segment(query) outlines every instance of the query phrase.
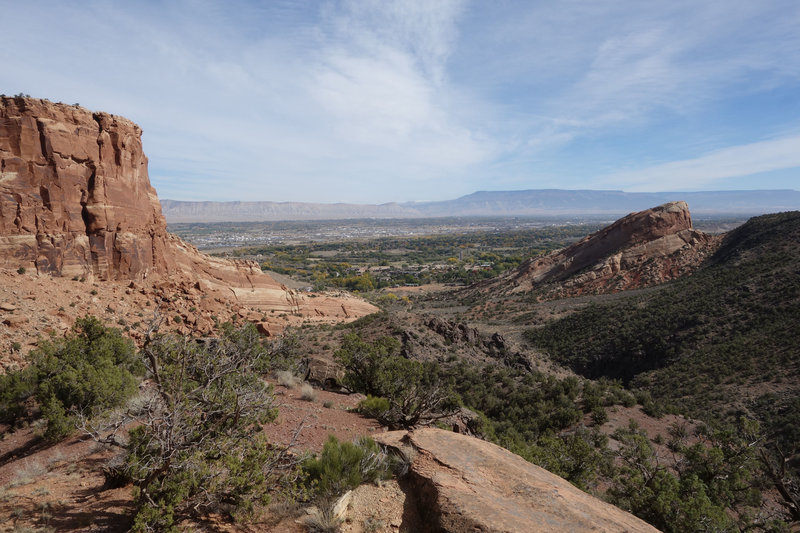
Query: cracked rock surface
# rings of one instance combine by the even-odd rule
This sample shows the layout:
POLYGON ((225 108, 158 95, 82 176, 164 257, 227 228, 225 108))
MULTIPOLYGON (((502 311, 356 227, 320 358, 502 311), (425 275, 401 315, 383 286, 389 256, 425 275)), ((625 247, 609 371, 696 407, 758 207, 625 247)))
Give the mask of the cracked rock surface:
POLYGON ((461 532, 474 531, 503 533, 554 532, 658 532, 652 526, 624 511, 583 492, 561 478, 496 445, 476 438, 434 428, 426 428, 408 432, 402 431, 384 433, 374 437, 380 444, 400 450, 413 448, 408 482, 413 484, 420 515, 427 517, 431 531, 461 532))

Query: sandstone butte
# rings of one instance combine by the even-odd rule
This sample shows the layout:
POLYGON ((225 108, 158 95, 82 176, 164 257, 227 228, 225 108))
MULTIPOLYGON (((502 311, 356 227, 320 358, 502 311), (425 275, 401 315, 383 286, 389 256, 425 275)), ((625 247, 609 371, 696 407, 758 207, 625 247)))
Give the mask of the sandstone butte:
MULTIPOLYGON (((310 294, 287 289, 262 271, 256 262, 215 258, 203 254, 167 231, 158 198, 148 178, 148 161, 142 149, 141 128, 123 117, 35 98, 1 97, 0 102, 0 269, 24 269, 46 276, 108 282, 134 282, 142 286, 173 290, 190 290, 257 309, 285 314, 291 321, 346 321, 374 312, 376 308, 362 300, 343 293, 310 294)), ((286 324, 273 317, 273 323, 263 325, 262 331, 276 331, 286 324)))
POLYGON ((375 440, 386 446, 399 450, 411 458, 408 479, 416 499, 417 513, 428 518, 430 530, 452 532, 479 531, 484 533, 589 532, 657 533, 656 529, 639 519, 578 489, 563 479, 494 444, 469 436, 433 428, 426 428, 409 432, 399 431, 376 435, 375 440))
POLYGON ((692 273, 719 244, 720 238, 693 229, 688 204, 682 201, 677 201, 628 215, 566 248, 526 260, 515 270, 477 285, 478 290, 500 293, 514 293, 541 290, 545 298, 614 292, 651 286, 692 273))

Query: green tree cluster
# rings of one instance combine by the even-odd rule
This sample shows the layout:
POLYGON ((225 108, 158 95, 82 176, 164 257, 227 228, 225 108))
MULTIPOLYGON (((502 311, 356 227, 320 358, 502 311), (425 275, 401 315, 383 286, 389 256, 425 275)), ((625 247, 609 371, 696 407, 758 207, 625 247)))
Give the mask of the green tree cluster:
POLYGON ((675 430, 669 446, 679 459, 672 469, 658 455, 644 432, 634 423, 615 432, 614 437, 622 444, 617 454, 621 462, 609 493, 612 502, 642 518, 665 532, 702 531, 730 531, 745 530, 780 531, 784 526, 781 521, 758 513, 762 500, 760 489, 763 483, 760 473, 757 443, 760 439, 760 429, 754 421, 743 419, 735 426, 700 429, 700 440, 690 445, 685 444, 685 437, 675 430))

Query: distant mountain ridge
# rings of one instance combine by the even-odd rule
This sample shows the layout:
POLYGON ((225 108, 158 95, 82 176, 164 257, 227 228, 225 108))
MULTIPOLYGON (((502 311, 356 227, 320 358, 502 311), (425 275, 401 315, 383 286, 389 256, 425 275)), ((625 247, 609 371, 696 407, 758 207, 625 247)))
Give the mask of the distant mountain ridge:
POLYGON ((456 199, 443 201, 371 204, 283 202, 201 202, 161 200, 162 211, 168 222, 228 222, 294 220, 324 220, 370 218, 431 218, 457 216, 556 216, 597 215, 621 216, 653 206, 675 201, 687 201, 695 215, 754 215, 800 209, 800 191, 788 189, 777 190, 675 192, 636 193, 613 190, 584 190, 537 189, 514 191, 479 191, 456 199))

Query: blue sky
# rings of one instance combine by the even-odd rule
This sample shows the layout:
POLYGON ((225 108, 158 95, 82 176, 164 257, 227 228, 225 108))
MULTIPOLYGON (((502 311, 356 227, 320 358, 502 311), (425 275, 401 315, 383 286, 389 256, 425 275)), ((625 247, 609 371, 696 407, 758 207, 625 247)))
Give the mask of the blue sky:
POLYGON ((161 198, 188 200, 253 200, 368 203, 449 199, 478 190, 553 188, 639 191, 800 188, 800 3, 796 0, 558 0, 263 1, 26 1, 0 1, 0 93, 24 93, 126 116, 142 126, 151 179, 161 198))

